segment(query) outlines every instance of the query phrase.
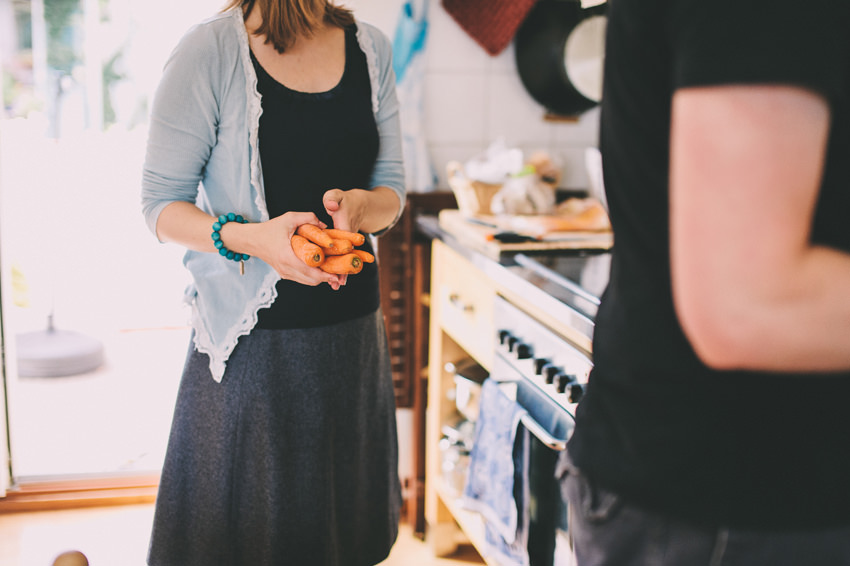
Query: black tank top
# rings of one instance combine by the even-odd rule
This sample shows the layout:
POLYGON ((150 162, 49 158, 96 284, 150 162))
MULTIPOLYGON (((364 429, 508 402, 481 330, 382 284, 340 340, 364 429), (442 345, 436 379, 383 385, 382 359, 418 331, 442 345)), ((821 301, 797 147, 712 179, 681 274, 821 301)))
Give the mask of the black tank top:
MULTIPOLYGON (((329 226, 333 225, 322 204, 323 194, 330 189, 368 188, 378 151, 379 139, 371 103, 371 89, 366 59, 356 39, 356 25, 345 29, 346 61, 342 80, 330 90, 320 93, 305 93, 292 90, 273 79, 251 54, 258 79, 258 90, 262 97, 262 113, 259 126, 259 145, 268 211, 271 219, 289 211, 312 212, 329 226)), ((271 307, 259 311, 257 328, 276 329, 324 326, 356 318, 374 312, 379 306, 378 268, 374 264, 366 264, 360 273, 349 276, 347 284, 336 292, 326 284, 310 286, 282 279, 276 285, 278 295, 271 307)), ((369 238, 361 249, 373 252, 369 238)))

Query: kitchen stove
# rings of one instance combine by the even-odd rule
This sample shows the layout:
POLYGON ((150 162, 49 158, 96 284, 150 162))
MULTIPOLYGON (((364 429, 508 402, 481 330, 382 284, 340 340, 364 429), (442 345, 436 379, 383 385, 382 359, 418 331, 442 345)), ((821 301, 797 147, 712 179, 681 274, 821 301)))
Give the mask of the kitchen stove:
POLYGON ((497 298, 494 314, 499 329, 496 341, 496 355, 493 372, 499 380, 524 379, 530 382, 572 416, 583 394, 592 365, 591 358, 567 340, 525 313, 503 298, 497 298))
POLYGON ((549 313, 568 332, 555 330, 501 295, 495 299, 493 319, 496 328, 494 361, 490 377, 501 383, 515 385, 515 399, 527 412, 521 422, 531 432, 529 470, 529 485, 532 508, 527 549, 531 566, 568 566, 574 564, 568 530, 567 513, 568 504, 559 485, 556 469, 574 427, 575 409, 581 401, 593 365, 589 349, 592 337, 593 323, 607 280, 610 260, 608 254, 568 254, 529 256, 518 253, 507 268, 555 300, 549 313), (580 336, 583 347, 573 338, 580 336))
MULTIPOLYGON (((495 338, 496 356, 493 373, 503 379, 502 375, 525 379, 572 416, 582 396, 593 364, 588 350, 563 333, 550 328, 505 298, 498 297, 494 309, 494 320, 498 333, 495 338)), ((592 339, 593 321, 607 281, 610 258, 608 254, 567 254, 531 256, 517 254, 513 259, 516 268, 523 271, 523 277, 561 301, 568 320, 562 321, 573 331, 578 332, 588 345, 592 339)))
MULTIPOLYGON (((468 360, 454 361, 445 371, 475 381, 472 374, 465 376, 466 363, 476 366, 485 359, 491 362, 487 369, 478 366, 481 381, 487 377, 494 380, 527 411, 520 421, 527 431, 529 490, 526 509, 530 514, 528 549, 530 566, 570 566, 574 564, 568 532, 567 506, 556 474, 574 425, 574 416, 592 368, 591 349, 595 321, 602 294, 607 285, 611 254, 603 250, 584 251, 572 250, 515 252, 483 250, 444 228, 437 217, 423 215, 417 218, 417 226, 423 235, 438 239, 480 276, 492 282, 497 297, 481 311, 488 327, 493 327, 492 336, 477 334, 470 337, 476 349, 468 360)), ((474 536, 479 527, 464 521, 458 522, 474 536)), ((477 312, 464 310, 467 317, 475 321, 477 312)), ((488 546, 479 540, 477 545, 488 546)))

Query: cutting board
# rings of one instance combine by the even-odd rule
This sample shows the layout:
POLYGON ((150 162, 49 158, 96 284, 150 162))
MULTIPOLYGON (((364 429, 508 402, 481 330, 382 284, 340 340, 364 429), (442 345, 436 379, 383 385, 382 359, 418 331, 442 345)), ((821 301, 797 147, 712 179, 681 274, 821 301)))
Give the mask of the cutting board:
POLYGON ((438 216, 440 228, 456 238, 459 242, 496 259, 504 253, 570 250, 607 250, 613 246, 613 234, 609 231, 575 231, 547 232, 534 241, 511 243, 504 243, 492 239, 492 235, 502 230, 497 227, 487 226, 478 222, 490 223, 491 219, 485 218, 476 218, 479 222, 471 221, 456 209, 443 209, 438 216))

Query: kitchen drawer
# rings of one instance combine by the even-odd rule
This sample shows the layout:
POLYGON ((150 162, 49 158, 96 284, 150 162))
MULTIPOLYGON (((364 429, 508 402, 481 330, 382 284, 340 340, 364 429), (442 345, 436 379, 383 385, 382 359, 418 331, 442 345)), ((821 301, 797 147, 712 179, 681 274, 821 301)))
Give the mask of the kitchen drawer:
POLYGON ((441 242, 435 240, 432 267, 434 277, 432 285, 432 300, 438 300, 439 323, 443 331, 480 363, 485 368, 491 368, 494 354, 495 332, 493 320, 494 301, 496 294, 495 287, 487 276, 462 256, 441 242))

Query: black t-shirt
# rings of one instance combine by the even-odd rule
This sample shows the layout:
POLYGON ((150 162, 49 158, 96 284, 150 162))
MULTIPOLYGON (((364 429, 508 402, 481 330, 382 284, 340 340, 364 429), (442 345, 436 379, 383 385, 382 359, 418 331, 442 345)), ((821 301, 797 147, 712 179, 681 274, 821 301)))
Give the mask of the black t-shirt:
POLYGON ((850 3, 821 0, 802 2, 782 0, 610 0, 600 138, 607 194, 615 236, 610 283, 601 302, 594 338, 594 368, 569 447, 572 458, 590 477, 639 504, 712 525, 779 529, 850 523, 850 374, 808 376, 710 370, 698 360, 677 322, 671 295, 668 222, 668 152, 671 98, 676 88, 736 83, 789 84, 814 89, 829 100, 832 118, 827 161, 811 240, 850 252, 850 3))
MULTIPOLYGON (((330 189, 368 188, 379 147, 378 132, 372 109, 371 90, 366 59, 356 40, 356 26, 346 28, 346 62, 342 79, 333 89, 322 93, 305 93, 292 90, 276 81, 252 58, 258 79, 258 89, 262 96, 262 114, 260 120, 259 143, 268 212, 272 219, 289 211, 312 212, 330 227, 334 224, 322 205, 323 194, 330 189)), ((328 285, 308 286, 288 280, 280 280, 276 287, 278 295, 271 308, 259 310, 257 328, 273 329, 323 326, 356 318, 375 311, 379 305, 378 271, 375 263, 366 263, 360 273, 348 277, 346 285, 335 291, 328 285)), ((368 237, 361 249, 373 252, 368 237)))

